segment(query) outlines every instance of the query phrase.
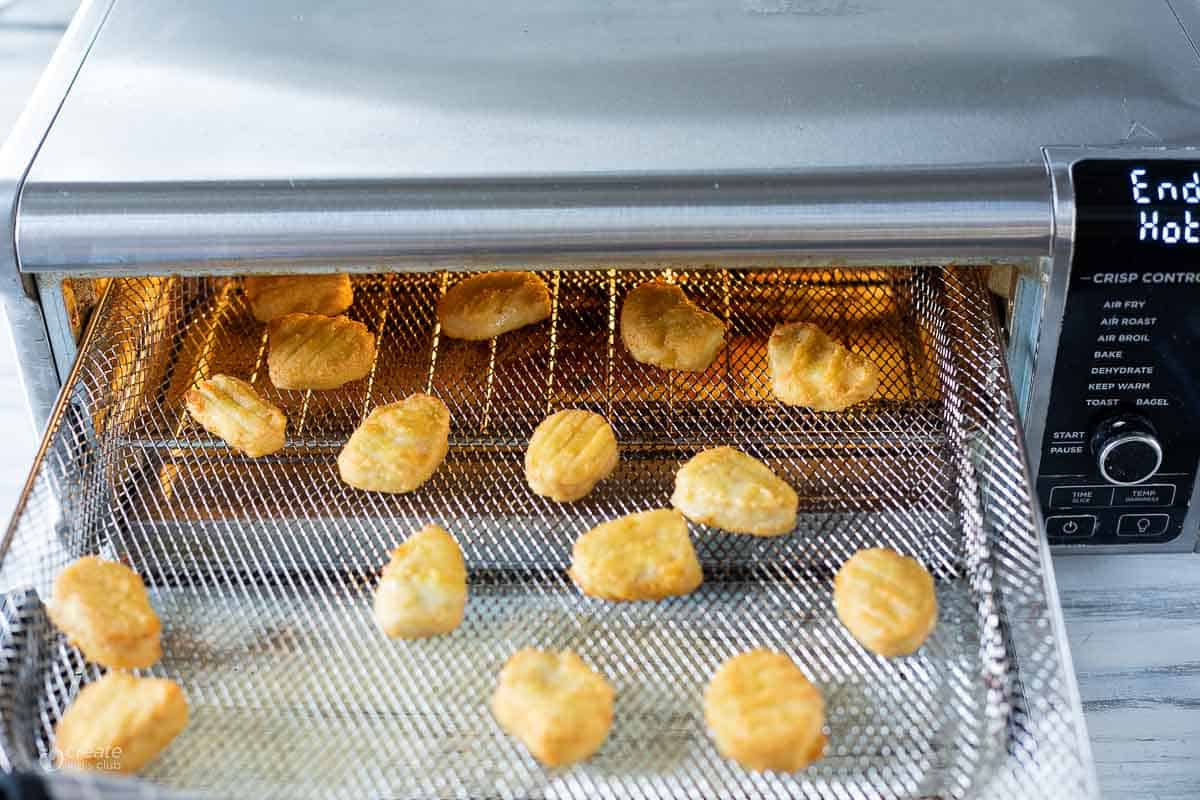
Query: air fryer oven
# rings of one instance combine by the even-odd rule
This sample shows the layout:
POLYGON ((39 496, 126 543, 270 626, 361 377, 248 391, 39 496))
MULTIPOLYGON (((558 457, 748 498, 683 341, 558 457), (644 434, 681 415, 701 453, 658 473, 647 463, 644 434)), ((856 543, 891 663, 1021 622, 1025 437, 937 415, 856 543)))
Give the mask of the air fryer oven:
POLYGON ((0 749, 7 767, 40 776, 52 790, 276 796, 589 796, 1088 797, 1097 791, 1049 560, 1049 544, 1071 551, 1191 550, 1196 540, 1197 391, 1181 354, 1197 339, 1187 186, 1197 156, 1195 17, 1163 3, 1126 8, 1072 2, 870 7, 840 2, 694 2, 671 5, 356 5, 210 3, 200 10, 150 1, 84 4, 0 163, 0 186, 10 205, 5 301, 43 443, 0 553, 5 646, 0 654, 0 749), (164 622, 164 659, 149 672, 179 680, 193 709, 189 728, 137 780, 56 771, 53 727, 80 687, 101 674, 49 624, 44 610, 55 573, 89 552, 124 561, 141 573, 164 622), (604 519, 666 503, 675 468, 692 453, 730 443, 766 461, 799 491, 802 515, 792 535, 764 541, 693 529, 707 581, 696 595, 655 605, 607 606, 578 595, 563 572, 574 536, 604 519), (804 773, 754 775, 719 757, 704 733, 699 692, 721 659, 755 645, 786 651, 826 692, 830 751, 804 773), (350 272, 357 296, 349 314, 376 332, 380 350, 369 377, 332 392, 277 391, 266 377, 264 329, 248 313, 240 275, 350 272), (617 685, 617 725, 599 756, 570 770, 545 771, 498 729, 485 708, 497 668, 515 647, 573 647, 617 685), (831 575, 858 547, 885 545, 919 557, 936 576, 941 614, 936 633, 916 657, 890 662, 857 650, 832 613, 831 575), (452 636, 401 647, 372 629, 369 597, 388 548, 427 521, 441 521, 462 543, 472 582, 467 622, 452 636), (437 394, 452 410, 451 456, 427 486, 407 496, 363 494, 339 482, 332 458, 366 412, 416 390, 437 394), (869 403, 835 415, 781 406, 771 397, 764 341, 778 321, 813 320, 881 367, 881 389, 869 403), (725 350, 705 373, 668 373, 632 361, 619 342, 617 315, 627 290, 651 277, 676 283, 730 326, 725 350), (562 507, 531 494, 521 476, 522 451, 536 422, 561 407, 591 408, 611 419, 623 452, 617 475, 582 502, 562 507), (552 289, 548 321, 481 344, 446 340, 435 321, 436 299, 464 274, 503 267, 537 270, 552 289), (237 455, 188 419, 180 400, 186 388, 219 371, 244 377, 289 414, 287 448, 257 461, 237 455))

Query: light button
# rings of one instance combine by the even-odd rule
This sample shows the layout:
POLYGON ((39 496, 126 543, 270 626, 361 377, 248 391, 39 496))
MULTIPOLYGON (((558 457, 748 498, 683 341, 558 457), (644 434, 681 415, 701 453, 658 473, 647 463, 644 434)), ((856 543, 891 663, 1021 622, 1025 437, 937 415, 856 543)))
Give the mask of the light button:
POLYGON ((1127 537, 1148 537, 1161 535, 1166 532, 1171 520, 1169 514, 1159 513, 1151 513, 1149 514, 1123 514, 1118 521, 1118 536, 1127 537))

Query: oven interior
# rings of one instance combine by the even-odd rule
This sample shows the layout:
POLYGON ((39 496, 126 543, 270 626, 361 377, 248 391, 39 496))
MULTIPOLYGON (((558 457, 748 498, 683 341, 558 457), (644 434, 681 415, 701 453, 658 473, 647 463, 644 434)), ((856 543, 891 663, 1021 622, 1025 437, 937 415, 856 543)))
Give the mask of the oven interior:
POLYGON ((144 776, 166 788, 275 796, 842 796, 846 797, 1055 796, 1082 791, 1090 770, 1049 592, 987 267, 908 266, 887 268, 587 270, 546 271, 553 309, 550 320, 482 343, 446 339, 437 326, 435 303, 460 272, 355 274, 352 316, 376 332, 378 357, 368 377, 330 392, 277 391, 267 379, 265 327, 252 318, 236 277, 128 277, 63 283, 64 321, 82 331, 76 360, 7 538, 0 568, 5 584, 29 587, 6 597, 0 667, 3 750, 15 768, 52 761, 54 725, 81 684, 100 674, 48 624, 42 602, 58 569, 86 552, 124 561, 143 575, 163 622, 164 659, 150 671, 179 681, 192 704, 192 722, 144 776), (693 595, 650 604, 608 604, 579 595, 564 572, 575 537, 601 521, 667 504, 677 467, 702 448, 736 446, 772 466, 802 497, 798 528, 789 536, 761 539, 692 526, 706 584, 693 595), (826 757, 801 775, 755 775, 719 757, 705 734, 700 697, 720 661, 751 647, 771 647, 789 653, 825 693, 830 741, 826 757), (508 655, 524 646, 572 648, 613 680, 618 695, 613 733, 598 756, 572 770, 545 771, 495 725, 486 707, 495 676, 508 655), (891 662, 863 652, 838 623, 831 603, 831 578, 845 558, 867 546, 886 546, 919 557, 935 575, 941 612, 936 632, 916 656, 891 662), (463 625, 451 635, 417 642, 390 642, 373 627, 370 594, 389 550, 431 520, 454 533, 469 565, 471 597, 463 625), (418 391, 442 397, 452 414, 450 456, 428 483, 406 495, 368 494, 341 484, 333 460, 368 410, 418 391), (775 323, 812 321, 881 368, 880 391, 867 403, 833 415, 783 406, 772 400, 765 343, 775 323), (703 373, 671 373, 633 361, 622 346, 616 322, 624 293, 649 278, 669 279, 728 324, 725 349, 703 373), (523 481, 523 448, 541 418, 566 407, 592 409, 609 418, 622 449, 619 469, 582 501, 562 506, 532 493, 523 481), (289 416, 287 448, 260 460, 240 457, 188 419, 181 396, 195 382, 218 372, 245 378, 289 416))

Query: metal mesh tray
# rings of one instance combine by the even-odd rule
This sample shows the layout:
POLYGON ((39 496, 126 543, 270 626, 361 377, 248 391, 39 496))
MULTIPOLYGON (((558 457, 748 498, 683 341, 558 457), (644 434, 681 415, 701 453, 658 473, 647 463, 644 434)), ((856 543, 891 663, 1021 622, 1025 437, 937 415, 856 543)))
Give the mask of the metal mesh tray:
POLYGON ((609 271, 546 273, 554 299, 550 321, 484 343, 441 338, 433 307, 455 275, 434 273, 358 276, 352 315, 378 333, 378 359, 369 377, 332 392, 279 392, 266 378, 264 329, 250 317, 237 279, 169 277, 115 280, 93 322, 3 546, 0 579, 7 594, 0 652, 0 744, 9 767, 53 769, 53 726, 80 687, 100 674, 48 624, 42 605, 57 570, 85 552, 123 560, 144 576, 164 624, 164 658, 150 672, 180 681, 193 708, 190 726, 143 775, 159 788, 244 796, 449 797, 1067 797, 1093 794, 1092 770, 1044 549, 1039 543, 998 334, 980 273, 970 268, 899 268, 882 270, 698 271, 664 274, 730 324, 725 351, 704 374, 671 374, 630 360, 614 325, 623 294, 652 273, 609 271), (760 540, 692 526, 707 582, 691 596, 656 603, 610 604, 580 596, 563 573, 575 536, 604 519, 667 504, 675 470, 689 455, 716 444, 733 444, 768 462, 802 497, 799 527, 791 536, 760 540), (826 693, 830 744, 825 758, 801 774, 752 774, 719 757, 704 731, 700 694, 719 662, 756 645, 788 652, 826 693), (572 647, 613 681, 618 695, 613 733, 598 756, 569 770, 544 770, 498 728, 486 708, 496 673, 513 650, 530 646, 572 647), (865 653, 838 624, 831 605, 831 575, 854 550, 885 545, 922 559, 938 578, 938 629, 916 656, 890 661, 865 653), (452 635, 419 642, 390 642, 375 630, 370 614, 373 583, 390 547, 429 520, 446 525, 463 545, 472 580, 465 623, 452 635), (410 495, 358 493, 339 482, 333 457, 368 409, 421 389, 441 396, 452 412, 451 454, 432 480, 410 495), (766 374, 765 342, 774 323, 793 318, 813 321, 881 366, 882 386, 873 401, 840 414, 814 413, 774 403, 766 374), (609 417, 623 449, 619 470, 583 501, 562 506, 531 494, 522 478, 523 445, 544 415, 564 407, 589 407, 609 417), (241 458, 188 420, 180 397, 195 381, 218 371, 244 376, 289 414, 288 447, 259 461, 241 458))

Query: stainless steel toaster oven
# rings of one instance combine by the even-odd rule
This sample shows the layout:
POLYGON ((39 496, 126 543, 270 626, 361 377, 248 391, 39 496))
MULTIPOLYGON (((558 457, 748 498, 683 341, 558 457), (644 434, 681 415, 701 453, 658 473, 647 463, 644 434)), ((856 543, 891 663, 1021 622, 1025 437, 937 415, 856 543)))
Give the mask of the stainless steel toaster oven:
POLYGON ((152 791, 264 796, 586 796, 1087 797, 1096 793, 1087 741, 1062 627, 1048 551, 1193 550, 1200 527, 1200 149, 1200 13, 1185 3, 986 2, 954 7, 929 0, 876 4, 828 0, 688 0, 678 3, 206 3, 96 0, 83 5, 0 160, 0 275, 32 412, 45 437, 0 553, 0 588, 6 590, 0 659, 0 751, 4 766, 41 776, 54 791, 152 791), (45 618, 52 578, 70 560, 91 552, 137 568, 164 620, 164 659, 150 671, 179 679, 193 708, 189 727, 138 781, 56 771, 54 726, 80 687, 100 674, 45 618), (604 606, 577 595, 563 571, 573 537, 605 518, 664 504, 680 459, 714 444, 734 444, 775 466, 801 494, 801 519, 793 535, 759 542, 694 529, 707 583, 698 595, 658 605, 604 606), (704 680, 724 657, 755 645, 786 650, 826 691, 830 749, 815 767, 790 775, 745 773, 711 750, 697 702, 704 680), (545 771, 497 731, 485 703, 503 656, 524 644, 577 648, 619 684, 615 733, 595 761, 569 771, 545 771), (265 377, 265 333, 248 311, 239 275, 349 272, 357 318, 379 337, 369 377, 332 392, 277 391, 265 377), (918 556, 937 577, 940 625, 918 656, 890 663, 852 648, 829 603, 830 576, 851 552, 874 543, 918 556), (369 623, 370 590, 389 547, 430 519, 456 532, 472 578, 467 622, 454 636, 404 648, 382 639, 369 623), (367 411, 416 390, 439 395, 453 414, 450 457, 426 488, 400 497, 357 492, 339 482, 331 460, 367 411), (880 388, 870 403, 833 415, 779 407, 768 387, 765 340, 777 321, 814 320, 880 367, 880 388), (725 350, 705 373, 665 373, 630 360, 616 332, 621 298, 649 276, 677 283, 729 326, 725 350), (611 420, 623 452, 616 478, 588 500, 561 507, 530 494, 520 475, 521 452, 539 419, 566 406, 596 409, 611 420), (504 268, 538 270, 552 290, 547 322, 479 344, 441 337, 433 307, 461 273, 504 268), (287 448, 257 461, 234 454, 187 418, 181 396, 194 382, 221 371, 248 379, 288 412, 287 448))

